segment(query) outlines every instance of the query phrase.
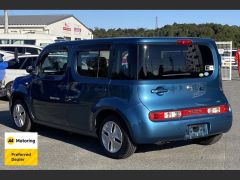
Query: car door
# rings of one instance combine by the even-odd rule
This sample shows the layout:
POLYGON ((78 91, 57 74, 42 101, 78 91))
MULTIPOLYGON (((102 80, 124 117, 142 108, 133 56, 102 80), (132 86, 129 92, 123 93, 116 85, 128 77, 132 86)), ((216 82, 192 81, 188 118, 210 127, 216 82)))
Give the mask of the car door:
POLYGON ((67 117, 71 127, 78 131, 85 132, 89 132, 92 128, 92 124, 90 120, 90 117, 95 107, 95 105, 100 103, 103 99, 107 97, 107 88, 110 81, 108 77, 108 71, 110 55, 110 45, 94 45, 92 46, 81 46, 77 47, 71 67, 71 72, 69 76, 69 88, 66 99, 67 107, 67 117))
POLYGON ((41 54, 38 62, 36 68, 38 71, 37 75, 33 77, 33 80, 31 86, 31 93, 32 111, 37 121, 40 121, 48 123, 59 126, 68 126, 66 118, 66 109, 65 100, 67 89, 67 85, 68 75, 67 71, 68 55, 68 49, 62 45, 57 47, 52 47, 46 50, 41 54))
POLYGON ((16 79, 17 77, 24 76, 28 74, 25 69, 24 71, 22 68, 23 64, 26 62, 27 58, 25 57, 19 57, 18 59, 14 59, 7 61, 8 63, 8 68, 6 70, 5 82, 6 84, 10 83, 16 79))

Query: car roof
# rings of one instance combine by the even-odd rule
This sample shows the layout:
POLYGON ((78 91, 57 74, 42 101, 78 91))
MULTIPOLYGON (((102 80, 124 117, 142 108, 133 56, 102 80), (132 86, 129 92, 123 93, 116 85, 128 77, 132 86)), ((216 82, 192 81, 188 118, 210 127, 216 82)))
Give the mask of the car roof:
POLYGON ((6 51, 0 50, 0 53, 3 54, 8 55, 12 55, 14 53, 10 51, 6 51))
MULTIPOLYGON (((38 55, 19 55, 18 58, 22 58, 31 57, 38 57, 38 55)), ((8 58, 3 61, 9 61, 15 59, 15 56, 13 55, 8 57, 6 57, 8 58)))
POLYGON ((43 49, 41 47, 33 45, 23 44, 0 44, 0 47, 29 47, 39 49, 43 49))
POLYGON ((167 42, 172 43, 170 42, 175 42, 178 40, 191 40, 194 42, 200 42, 211 43, 215 41, 209 38, 205 38, 187 37, 158 37, 160 38, 154 37, 119 37, 117 38, 101 38, 95 39, 81 40, 73 41, 59 42, 48 45, 50 48, 50 46, 61 45, 74 45, 81 44, 88 45, 99 43, 107 43, 111 44, 118 43, 126 43, 130 44, 147 43, 156 43, 167 42))

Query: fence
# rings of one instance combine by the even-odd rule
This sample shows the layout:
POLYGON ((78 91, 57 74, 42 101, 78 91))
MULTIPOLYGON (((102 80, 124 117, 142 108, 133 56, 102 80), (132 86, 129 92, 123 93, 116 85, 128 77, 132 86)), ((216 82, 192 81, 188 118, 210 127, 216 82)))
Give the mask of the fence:
POLYGON ((234 50, 232 48, 232 41, 225 41, 221 42, 216 42, 216 44, 218 48, 219 53, 221 57, 222 67, 221 71, 222 75, 222 79, 225 80, 232 80, 232 69, 237 66, 234 57, 234 50))

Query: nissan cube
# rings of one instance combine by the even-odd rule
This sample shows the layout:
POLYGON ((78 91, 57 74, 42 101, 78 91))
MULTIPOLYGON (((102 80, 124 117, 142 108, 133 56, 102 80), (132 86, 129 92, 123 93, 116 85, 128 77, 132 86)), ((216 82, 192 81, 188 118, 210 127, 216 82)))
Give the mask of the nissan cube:
POLYGON ((109 39, 100 39, 62 42, 49 45, 42 51, 34 65, 26 68, 29 75, 17 78, 13 83, 10 104, 10 109, 13 121, 18 130, 30 131, 34 124, 40 124, 76 133, 97 137, 101 144, 107 156, 118 159, 125 158, 133 154, 139 144, 150 144, 182 140, 187 140, 204 145, 209 145, 217 142, 232 126, 232 110, 223 92, 221 76, 221 60, 215 43, 212 39, 192 38, 111 38, 109 39))

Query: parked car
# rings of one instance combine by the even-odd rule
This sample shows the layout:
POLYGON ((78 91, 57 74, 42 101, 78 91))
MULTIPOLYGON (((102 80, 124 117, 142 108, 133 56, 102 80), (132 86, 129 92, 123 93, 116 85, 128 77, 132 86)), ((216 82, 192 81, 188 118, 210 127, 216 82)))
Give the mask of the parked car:
POLYGON ((15 59, 14 57, 10 58, 3 62, 7 62, 8 66, 6 69, 0 71, 4 71, 4 73, 3 77, 1 77, 0 81, 1 86, 0 91, 0 97, 5 97, 5 96, 9 99, 10 99, 11 93, 11 86, 16 77, 24 76, 28 74, 26 71, 26 67, 30 66, 34 62, 35 62, 38 56, 39 55, 22 55, 15 59))
POLYGON ((0 97, 2 97, 3 93, 2 94, 3 90, 1 90, 5 87, 3 83, 2 85, 3 82, 2 79, 3 79, 5 75, 5 71, 8 65, 4 60, 3 62, 0 58, 0 97))
POLYGON ((42 48, 34 45, 20 44, 0 44, 0 50, 2 51, 6 51, 14 53, 14 52, 18 52, 20 54, 31 54, 35 55, 36 54, 40 54, 40 53, 42 50, 42 48))
POLYGON ((221 61, 214 41, 210 39, 192 38, 113 38, 111 39, 100 39, 58 43, 47 46, 41 53, 35 65, 27 68, 30 75, 23 77, 16 78, 13 84, 10 105, 13 121, 18 130, 29 131, 35 123, 49 126, 77 133, 98 137, 107 156, 118 159, 125 158, 134 153, 138 144, 148 144, 181 140, 191 140, 199 144, 208 145, 215 143, 232 127, 232 111, 223 91, 219 67, 221 61), (56 54, 58 58, 48 58, 56 54))
POLYGON ((0 49, 0 61, 6 61, 4 60, 10 59, 14 57, 14 53, 6 51, 1 51, 0 49))

